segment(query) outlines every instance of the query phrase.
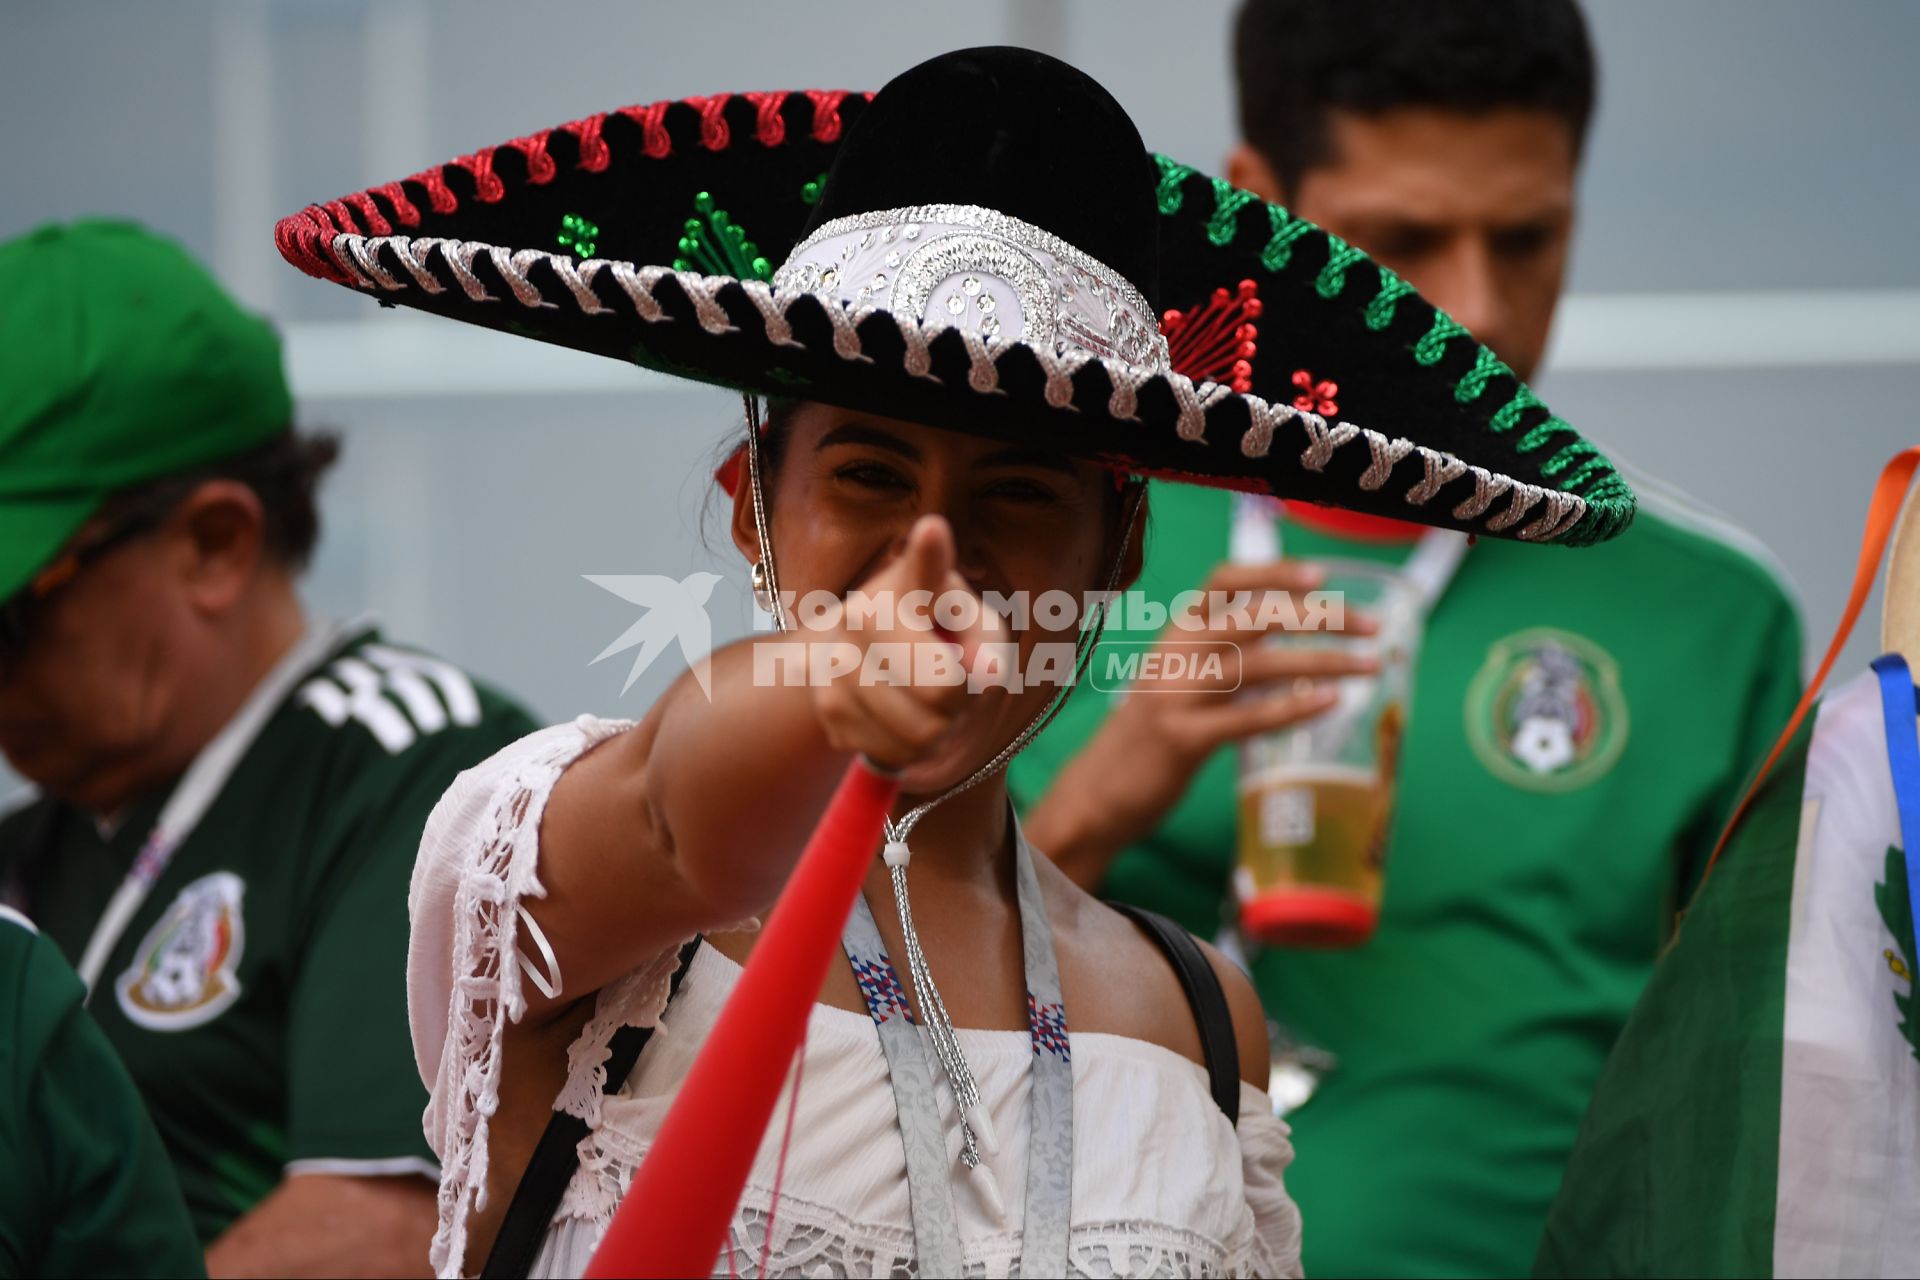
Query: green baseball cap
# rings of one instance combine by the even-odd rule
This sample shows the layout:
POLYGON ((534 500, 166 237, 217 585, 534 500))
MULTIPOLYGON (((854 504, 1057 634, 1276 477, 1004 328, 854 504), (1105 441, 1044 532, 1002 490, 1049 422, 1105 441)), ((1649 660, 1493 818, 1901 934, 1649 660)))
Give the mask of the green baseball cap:
POLYGON ((178 244, 126 221, 87 220, 65 225, 50 224, 0 244, 0 601, 15 595, 116 490, 202 466, 259 445, 290 426, 292 410, 277 334, 266 320, 241 309, 178 244))

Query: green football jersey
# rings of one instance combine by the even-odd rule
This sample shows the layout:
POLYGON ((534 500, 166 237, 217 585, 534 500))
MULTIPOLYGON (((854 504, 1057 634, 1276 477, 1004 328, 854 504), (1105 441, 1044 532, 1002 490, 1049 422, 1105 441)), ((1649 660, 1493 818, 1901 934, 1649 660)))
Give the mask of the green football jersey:
MULTIPOLYGON (((1471 549, 1430 615, 1415 666, 1378 930, 1366 945, 1349 951, 1263 951, 1252 963, 1269 1014, 1338 1061, 1291 1120, 1298 1157, 1287 1178, 1306 1222, 1304 1266, 1309 1275, 1525 1275, 1594 1082, 1668 935, 1677 898, 1703 861, 1746 775, 1785 721, 1800 688, 1800 627, 1795 605, 1758 560, 1655 495, 1620 539, 1574 552, 1483 539, 1471 549)), ((1166 912, 1208 937, 1233 913, 1230 879, 1236 847, 1237 752, 1226 748, 1210 760, 1161 828, 1115 861, 1102 892, 1166 912)), ((1162 602, 1199 584, 1228 551, 1231 499, 1215 490, 1156 483, 1142 592, 1162 602)), ((1107 708, 1106 694, 1084 686, 1009 772, 1017 801, 1030 804, 1094 730, 1107 708)), ((1403 561, 1411 546, 1335 537, 1294 519, 1284 529, 1288 556, 1403 561)))
MULTIPOLYGON (((447 663, 363 633, 344 642, 275 712, 159 879, 107 959, 88 1007, 141 1089, 175 1165, 200 1239, 209 1242, 292 1172, 435 1175, 420 1121, 428 1098, 412 1057, 405 997, 408 885, 425 819, 457 773, 535 728, 526 713, 447 663)), ((167 797, 155 794, 105 828, 91 815, 43 800, 0 825, 0 863, 39 925, 76 964, 111 897, 131 866, 167 797)))
POLYGON ((82 1006, 84 988, 58 950, 22 917, 0 906, 0 1276, 203 1276, 205 1267, 173 1172, 140 1097, 126 1071, 82 1006))

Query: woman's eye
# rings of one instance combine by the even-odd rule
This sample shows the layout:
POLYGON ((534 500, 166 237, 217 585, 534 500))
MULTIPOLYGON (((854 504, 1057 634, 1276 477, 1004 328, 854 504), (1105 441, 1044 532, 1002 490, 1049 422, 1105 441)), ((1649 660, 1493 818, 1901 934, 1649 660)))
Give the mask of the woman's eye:
POLYGON ((990 495, 997 498, 1019 502, 1050 502, 1055 496, 1051 489, 1032 481, 1015 479, 998 482, 989 489, 990 495))
POLYGON ((901 489, 907 487, 906 480, 891 468, 872 463, 852 463, 838 469, 836 474, 839 478, 864 487, 876 489, 901 489))

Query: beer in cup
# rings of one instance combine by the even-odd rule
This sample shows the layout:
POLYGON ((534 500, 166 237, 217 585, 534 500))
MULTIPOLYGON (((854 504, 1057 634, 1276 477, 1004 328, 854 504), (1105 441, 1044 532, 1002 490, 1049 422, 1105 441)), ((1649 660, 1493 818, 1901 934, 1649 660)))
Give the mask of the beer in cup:
POLYGON ((1410 695, 1410 670, 1421 627, 1422 599, 1410 580, 1390 566, 1360 561, 1326 561, 1324 591, 1339 594, 1345 614, 1364 614, 1379 625, 1376 635, 1361 637, 1332 632, 1294 632, 1268 642, 1295 645, 1346 645, 1379 658, 1378 673, 1340 679, 1338 702, 1326 712, 1292 728, 1249 740, 1243 745, 1240 771, 1236 885, 1243 934, 1268 946, 1350 947, 1367 941, 1376 926, 1382 893, 1385 847, 1393 810, 1397 765, 1410 695))

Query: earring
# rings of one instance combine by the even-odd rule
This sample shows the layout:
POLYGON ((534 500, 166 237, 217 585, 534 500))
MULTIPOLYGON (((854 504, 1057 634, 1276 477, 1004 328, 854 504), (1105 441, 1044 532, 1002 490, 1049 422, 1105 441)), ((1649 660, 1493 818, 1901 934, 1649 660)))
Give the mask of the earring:
POLYGON ((773 614, 774 608, 768 587, 766 570, 764 560, 756 560, 751 567, 750 574, 751 586, 756 604, 764 613, 773 614))

